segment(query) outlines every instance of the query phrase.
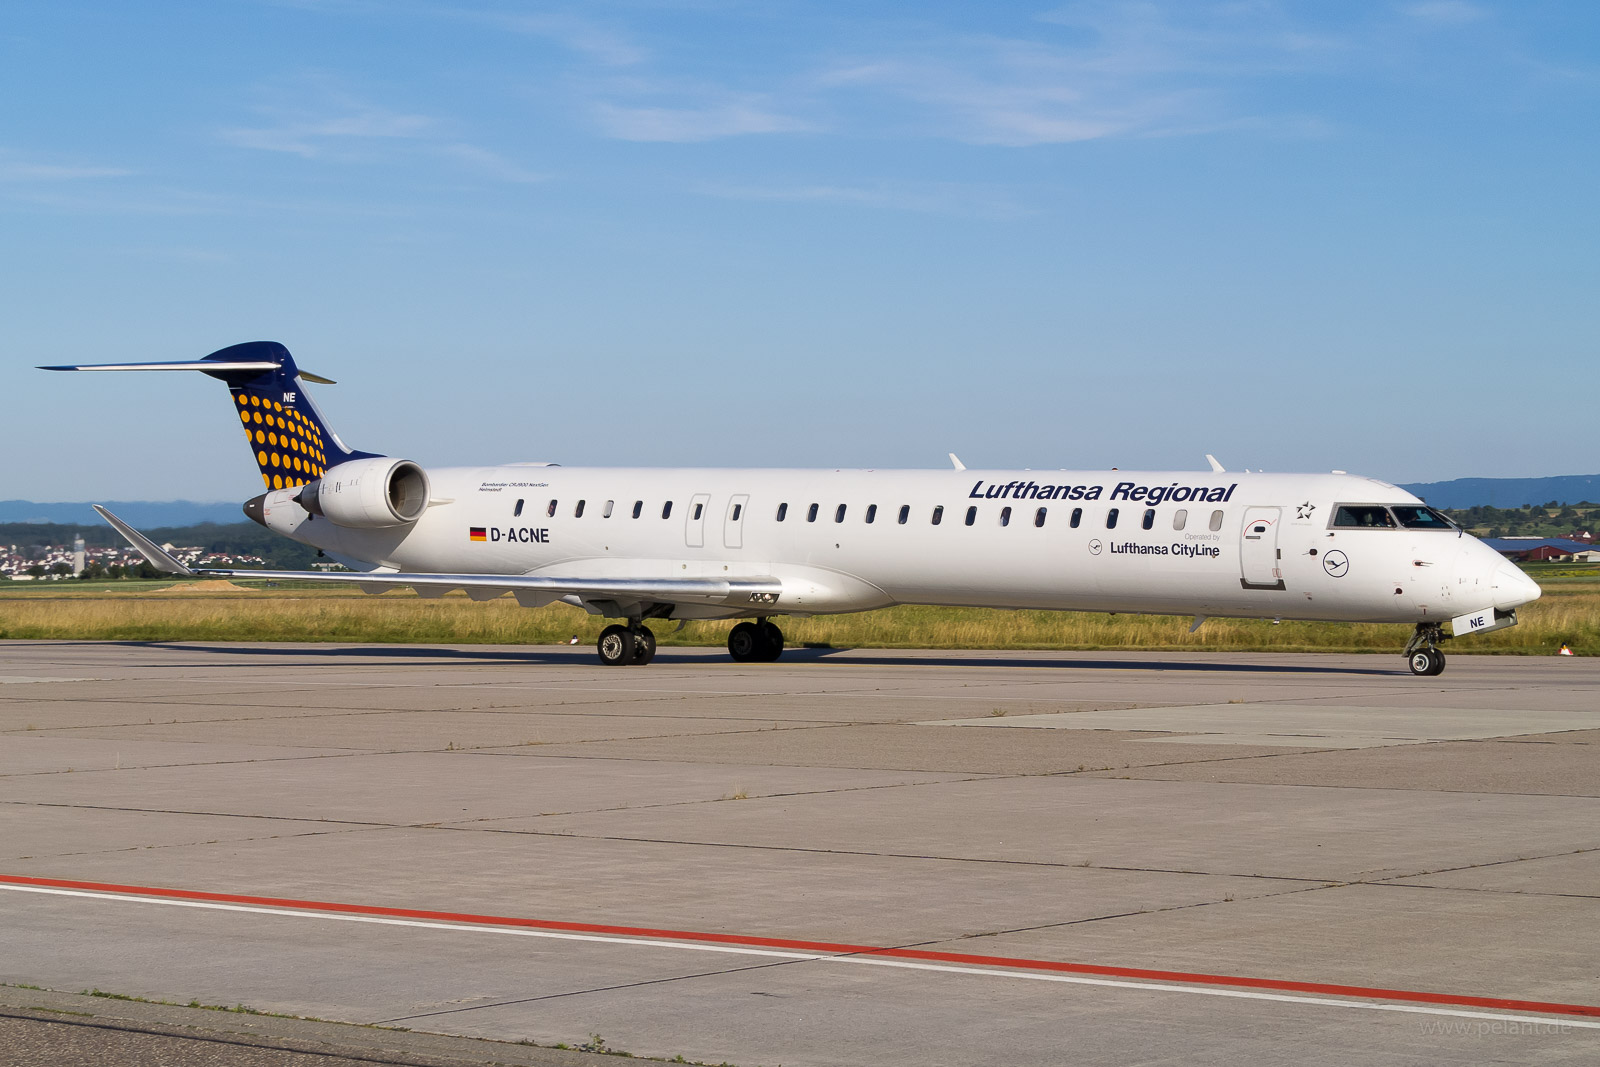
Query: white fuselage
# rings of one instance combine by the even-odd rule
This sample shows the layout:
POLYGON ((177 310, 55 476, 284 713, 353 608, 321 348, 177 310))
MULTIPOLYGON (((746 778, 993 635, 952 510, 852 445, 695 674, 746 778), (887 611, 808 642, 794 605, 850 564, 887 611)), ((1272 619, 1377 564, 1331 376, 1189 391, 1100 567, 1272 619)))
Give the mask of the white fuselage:
POLYGON ((1330 524, 1337 504, 1420 504, 1416 497, 1387 483, 1350 475, 1099 471, 983 471, 590 468, 513 465, 428 470, 431 504, 418 522, 381 529, 351 529, 308 515, 288 488, 265 495, 265 524, 355 568, 435 573, 650 578, 776 578, 784 590, 776 603, 752 609, 680 604, 671 616, 692 618, 849 612, 905 603, 1349 621, 1430 622, 1491 608, 1509 609, 1538 597, 1537 587, 1487 546, 1455 529, 1339 528, 1330 524))

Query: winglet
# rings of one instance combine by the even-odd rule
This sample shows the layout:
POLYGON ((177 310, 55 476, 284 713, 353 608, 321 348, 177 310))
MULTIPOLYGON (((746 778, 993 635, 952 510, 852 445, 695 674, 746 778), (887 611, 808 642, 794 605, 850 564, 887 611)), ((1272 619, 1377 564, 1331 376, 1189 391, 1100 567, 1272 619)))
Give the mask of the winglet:
POLYGON ((952 452, 947 454, 956 471, 965 471, 967 468, 963 462, 952 452))
POLYGON ((1225 469, 1214 456, 1206 453, 1205 457, 1209 464, 1212 472, 1217 473, 1224 473, 1225 469))
POLYGON ((177 560, 156 544, 102 506, 94 504, 93 509, 120 533, 154 568, 165 573, 188 576, 194 574, 192 570, 177 560))

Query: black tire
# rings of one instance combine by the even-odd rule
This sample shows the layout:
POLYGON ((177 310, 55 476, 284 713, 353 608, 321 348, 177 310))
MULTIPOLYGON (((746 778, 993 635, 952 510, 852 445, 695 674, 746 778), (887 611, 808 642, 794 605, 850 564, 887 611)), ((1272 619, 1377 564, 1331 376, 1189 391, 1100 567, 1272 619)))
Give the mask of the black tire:
POLYGON ((642 627, 635 633, 635 647, 632 662, 635 666, 649 664, 655 655, 657 642, 654 633, 647 627, 642 627))
POLYGON ((780 628, 773 623, 764 621, 757 626, 761 643, 761 662, 771 662, 777 660, 781 655, 784 649, 784 637, 780 628))
POLYGON ((1444 659, 1443 654, 1435 650, 1425 648, 1413 652, 1408 658, 1408 666, 1412 674, 1418 676, 1433 676, 1439 674, 1444 668, 1444 659))
POLYGON ((760 661, 763 645, 759 630, 753 623, 741 622, 733 627, 728 636, 728 650, 733 659, 739 662, 760 661))
POLYGON ((625 626, 612 625, 604 628, 599 636, 596 647, 602 664, 609 666, 619 666, 634 662, 635 642, 631 633, 625 626))

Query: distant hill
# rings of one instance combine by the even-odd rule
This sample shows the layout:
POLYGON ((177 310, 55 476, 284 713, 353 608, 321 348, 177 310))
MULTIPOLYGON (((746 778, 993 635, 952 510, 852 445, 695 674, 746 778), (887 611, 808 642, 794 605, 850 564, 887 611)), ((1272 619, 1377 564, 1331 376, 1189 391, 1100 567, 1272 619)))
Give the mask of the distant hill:
POLYGON ((1559 504, 1600 503, 1600 475, 1575 475, 1535 478, 1464 478, 1441 482, 1404 484, 1400 487, 1426 500, 1430 505, 1448 509, 1461 509, 1484 506, 1507 508, 1544 504, 1553 500, 1559 504))
MULTIPOLYGON (((141 501, 97 501, 136 527, 166 527, 187 526, 205 523, 231 524, 239 521, 242 514, 240 503, 204 503, 180 500, 159 502, 141 501)), ((105 525, 87 502, 44 503, 22 500, 0 500, 0 523, 48 523, 105 525)))

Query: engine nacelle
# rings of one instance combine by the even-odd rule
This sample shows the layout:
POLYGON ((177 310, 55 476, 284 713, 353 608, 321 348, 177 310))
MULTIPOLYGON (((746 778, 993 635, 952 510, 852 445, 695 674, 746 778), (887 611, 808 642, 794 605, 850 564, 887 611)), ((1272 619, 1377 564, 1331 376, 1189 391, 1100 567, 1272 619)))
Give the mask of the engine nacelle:
POLYGON ((425 471, 413 461, 385 457, 344 462, 327 470, 320 478, 305 484, 296 499, 311 514, 325 517, 334 524, 350 528, 384 528, 416 522, 427 508, 429 500, 429 484, 425 471))

